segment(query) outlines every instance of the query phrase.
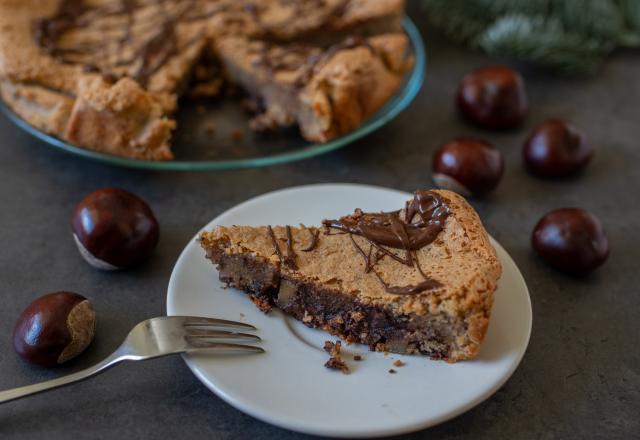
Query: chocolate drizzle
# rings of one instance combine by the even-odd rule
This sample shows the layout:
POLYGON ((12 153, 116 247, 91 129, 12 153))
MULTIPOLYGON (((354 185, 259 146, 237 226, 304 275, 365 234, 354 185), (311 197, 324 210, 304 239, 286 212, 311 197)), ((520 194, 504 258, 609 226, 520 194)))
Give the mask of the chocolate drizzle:
POLYGON ((336 220, 323 220, 323 225, 329 229, 335 229, 349 234, 355 248, 365 261, 365 273, 373 272, 384 287, 387 292, 393 294, 414 294, 440 287, 440 283, 426 275, 420 266, 415 252, 433 242, 444 227, 445 222, 450 213, 449 209, 440 196, 434 192, 421 190, 415 192, 413 198, 402 211, 398 211, 378 213, 364 213, 358 209, 354 215, 336 220), (376 264, 387 256, 405 265, 415 267, 422 276, 424 281, 415 285, 401 286, 392 286, 385 282, 375 268, 376 264), (354 235, 363 237, 369 245, 367 253, 354 239, 354 235), (400 249, 405 252, 404 258, 397 255, 384 247, 400 249))
MULTIPOLYGON (((336 220, 324 220, 322 224, 326 227, 325 235, 348 234, 354 247, 365 261, 365 273, 373 273, 388 293, 398 295, 412 295, 442 287, 441 283, 427 276, 421 267, 417 255, 417 251, 433 242, 444 228, 445 222, 450 213, 449 208, 437 193, 425 190, 418 190, 407 204, 404 210, 376 213, 364 213, 360 210, 356 210, 355 214, 336 220), (386 282, 376 270, 376 264, 387 257, 407 266, 414 267, 424 280, 414 285, 393 286, 386 282), (359 236, 365 239, 369 246, 367 252, 356 240, 353 236, 359 236), (404 256, 399 255, 388 248, 404 250, 404 256)), ((268 226, 268 233, 280 262, 294 270, 298 269, 293 243, 291 227, 286 225, 286 255, 283 254, 272 227, 268 226)), ((319 240, 320 230, 307 229, 311 237, 311 243, 300 251, 309 252, 316 248, 319 240)))
MULTIPOLYGON (((285 227, 286 235, 286 255, 283 254, 278 243, 277 237, 276 237, 272 227, 270 225, 267 227, 268 233, 274 247, 276 254, 280 260, 281 263, 294 270, 298 269, 296 261, 297 255, 295 252, 293 244, 294 244, 291 227, 287 226, 285 227)), ((317 247, 320 231, 318 230, 313 231, 307 229, 311 236, 311 243, 306 247, 299 250, 304 252, 309 252, 317 247)))
POLYGON ((375 54, 375 49, 365 38, 358 36, 350 36, 340 42, 329 47, 327 51, 320 55, 315 55, 308 58, 308 68, 305 72, 303 77, 299 78, 297 82, 298 85, 304 85, 309 82, 312 76, 317 73, 337 54, 342 51, 362 47, 366 48, 375 54))
POLYGON ((83 0, 62 0, 59 5, 55 15, 49 18, 37 20, 34 24, 34 36, 39 45, 50 53, 54 53, 57 48, 56 43, 64 33, 73 28, 80 17, 86 12, 87 8, 83 0))
POLYGON ((334 4, 330 4, 325 0, 279 0, 280 6, 290 10, 290 14, 286 17, 291 19, 286 23, 279 21, 271 23, 264 19, 264 13, 270 8, 257 2, 250 2, 244 5, 245 11, 251 13, 262 34, 267 38, 277 40, 288 35, 292 30, 300 32, 299 27, 304 27, 305 33, 309 34, 320 31, 330 26, 344 15, 350 3, 350 0, 342 0, 334 4))
POLYGON ((145 87, 151 76, 166 64, 169 59, 198 41, 198 38, 180 43, 176 30, 179 23, 197 18, 202 19, 220 12, 221 8, 214 9, 203 14, 200 3, 193 0, 121 0, 94 5, 84 0, 61 0, 58 9, 54 15, 34 22, 34 37, 39 45, 48 53, 64 63, 81 64, 85 72, 98 72, 118 78, 124 76, 129 76, 145 87), (89 30, 105 37, 99 38, 85 33, 89 30), (76 34, 72 40, 66 36, 76 34), (123 21, 124 25, 113 25, 123 21))
POLYGON ((312 231, 309 229, 307 229, 309 232, 311 236, 311 241, 309 245, 305 248, 301 249, 301 251, 305 252, 309 252, 315 249, 317 246, 319 238, 320 231, 318 230, 312 231))
POLYGON ((430 191, 416 191, 412 200, 408 204, 404 212, 404 218, 401 218, 401 211, 396 211, 385 213, 363 213, 359 210, 355 215, 336 220, 324 220, 322 225, 364 237, 374 244, 382 245, 407 251, 407 260, 412 261, 409 251, 419 249, 431 243, 443 229, 444 223, 450 211, 438 194, 430 191))
POLYGON ((287 240, 286 244, 287 246, 287 255, 285 259, 285 263, 292 269, 297 269, 296 258, 297 256, 293 248, 293 240, 290 226, 286 226, 286 230, 287 240))
MULTIPOLYGON (((298 19, 305 25, 296 33, 311 33, 320 31, 342 16, 348 7, 350 0, 342 0, 332 5, 323 0, 280 0, 280 5, 271 6, 256 1, 238 2, 230 0, 211 2, 192 0, 117 0, 98 2, 86 0, 60 0, 56 12, 51 16, 35 21, 33 30, 35 41, 48 53, 63 63, 82 65, 86 72, 99 72, 117 79, 126 76, 134 79, 143 86, 147 86, 150 78, 172 58, 203 38, 202 34, 197 35, 189 41, 182 41, 177 32, 179 23, 191 23, 208 19, 217 14, 223 14, 226 19, 255 24, 264 38, 288 32, 288 26, 278 25, 272 29, 267 23, 266 15, 271 16, 271 7, 281 7, 297 19, 289 25, 296 29, 298 19)), ((277 54, 266 56, 269 46, 265 50, 265 56, 259 60, 272 71, 300 69, 300 74, 295 86, 304 85, 316 70, 338 51, 364 44, 364 40, 350 38, 331 48, 323 56, 309 46, 291 45, 277 54)))
POLYGON ((177 37, 175 33, 175 24, 174 20, 170 19, 163 24, 161 31, 148 41, 140 50, 138 56, 143 61, 133 76, 135 80, 141 84, 146 84, 150 76, 166 63, 169 58, 178 53, 177 37))
POLYGON ((323 52, 318 48, 312 46, 302 45, 295 43, 289 44, 285 46, 280 45, 274 46, 267 43, 260 48, 258 58, 254 61, 254 65, 264 67, 272 77, 279 71, 298 72, 293 85, 300 88, 308 84, 311 78, 316 74, 339 52, 360 47, 364 47, 375 53, 375 48, 368 43, 366 39, 356 36, 349 36, 341 42, 333 45, 323 52))
POLYGON ((290 226, 286 226, 286 233, 287 237, 286 244, 287 254, 283 255, 272 227, 268 225, 268 232, 270 237, 276 253, 282 263, 291 269, 296 270, 298 269, 296 262, 296 256, 295 252, 293 248, 293 242, 291 230, 290 226))

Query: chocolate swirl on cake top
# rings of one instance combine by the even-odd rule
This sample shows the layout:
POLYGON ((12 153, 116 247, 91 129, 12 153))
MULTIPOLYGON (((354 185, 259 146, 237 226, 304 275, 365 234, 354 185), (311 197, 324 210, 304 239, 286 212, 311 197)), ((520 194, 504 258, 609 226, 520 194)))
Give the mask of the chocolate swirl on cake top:
POLYGON ((205 5, 195 0, 116 0, 93 4, 84 0, 61 0, 56 13, 49 17, 34 22, 34 37, 38 44, 48 53, 64 63, 84 65, 85 71, 96 71, 115 78, 129 76, 145 87, 151 77, 173 57, 197 42, 197 40, 180 41, 177 32, 177 27, 181 22, 202 19, 220 12, 222 8, 203 10, 205 5))
MULTIPOLYGON (((365 261, 365 273, 373 272, 388 293, 400 295, 416 294, 441 287, 441 283, 427 276, 421 268, 416 254, 418 250, 432 243, 442 231, 450 210, 442 198, 435 192, 424 190, 417 190, 412 199, 403 210, 375 213, 364 213, 357 209, 355 214, 335 220, 324 220, 325 234, 329 236, 331 228, 350 236, 353 246, 365 261), (387 256, 402 264, 416 268, 424 280, 416 284, 403 286, 392 286, 385 281, 376 270, 376 265, 387 256), (354 238, 354 234, 363 237, 369 245, 367 252, 354 238), (402 258, 388 248, 404 250, 405 254, 402 258)), ((281 250, 272 228, 268 226, 268 232, 276 253, 282 264, 293 270, 298 270, 290 226, 286 226, 286 255, 281 250)), ((300 250, 307 252, 315 248, 319 240, 319 231, 310 231, 311 237, 310 245, 300 250)))
POLYGON ((354 215, 335 220, 324 220, 323 225, 328 229, 335 229, 344 233, 348 233, 355 248, 365 261, 365 272, 373 272, 389 294, 414 294, 441 287, 438 281, 430 278, 423 272, 416 255, 416 251, 433 242, 444 228, 445 221, 450 214, 450 210, 439 195, 431 191, 419 190, 414 193, 413 198, 402 211, 374 213, 364 213, 358 210, 354 215), (424 281, 415 285, 401 286, 391 286, 385 282, 375 269, 376 264, 387 256, 405 265, 415 267, 423 277, 424 281), (353 235, 361 236, 368 242, 369 248, 367 252, 354 240, 353 235), (404 259, 384 247, 402 249, 405 253, 404 259))

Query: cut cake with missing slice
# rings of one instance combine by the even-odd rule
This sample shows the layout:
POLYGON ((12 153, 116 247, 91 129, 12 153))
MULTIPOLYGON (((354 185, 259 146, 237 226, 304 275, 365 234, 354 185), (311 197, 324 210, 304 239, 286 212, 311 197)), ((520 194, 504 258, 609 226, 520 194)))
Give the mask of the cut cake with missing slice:
MULTIPOLYGON (((297 42, 316 45, 323 50, 349 36, 365 37, 386 33, 402 33, 401 20, 404 14, 404 0, 149 0, 1 0, 0 5, 0 98, 17 115, 36 128, 77 146, 114 155, 146 160, 168 160, 174 158, 171 143, 179 97, 190 94, 190 84, 205 67, 216 41, 229 36, 268 40, 273 45, 297 42)), ((198 86, 194 92, 216 95, 221 80, 214 77, 208 87, 198 86)), ((398 82, 383 87, 400 87, 398 82)))
POLYGON ((351 215, 335 220, 325 220, 322 227, 260 226, 221 226, 200 235, 200 242, 208 258, 218 266, 220 280, 247 293, 255 304, 267 313, 274 305, 311 327, 323 329, 350 342, 367 344, 372 350, 425 355, 454 362, 473 358, 477 355, 488 328, 494 292, 501 274, 501 265, 476 212, 460 195, 444 190, 421 190, 400 210, 388 213, 364 213, 358 209, 351 215))
POLYGON ((304 138, 316 142, 324 142, 354 130, 376 111, 397 91, 414 62, 410 49, 409 39, 402 33, 380 35, 368 38, 350 37, 325 49, 315 46, 296 43, 274 45, 268 42, 237 36, 219 39, 215 44, 215 50, 231 81, 239 84, 257 103, 258 115, 252 120, 252 128, 256 130, 269 130, 297 124, 304 138))

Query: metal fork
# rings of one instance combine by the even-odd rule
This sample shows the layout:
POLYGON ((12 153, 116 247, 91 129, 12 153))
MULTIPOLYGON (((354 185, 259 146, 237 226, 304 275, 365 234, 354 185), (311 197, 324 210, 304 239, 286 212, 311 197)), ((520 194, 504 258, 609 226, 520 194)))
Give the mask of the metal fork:
POLYGON ((221 341, 235 340, 262 341, 257 335, 223 330, 218 328, 226 328, 248 330, 258 330, 251 325, 238 322, 203 317, 171 316, 153 318, 137 324, 130 332, 119 348, 104 360, 91 367, 69 375, 40 383, 3 391, 0 391, 0 404, 20 398, 87 379, 123 361, 135 361, 151 359, 172 354, 184 353, 223 352, 263 353, 263 348, 221 341))

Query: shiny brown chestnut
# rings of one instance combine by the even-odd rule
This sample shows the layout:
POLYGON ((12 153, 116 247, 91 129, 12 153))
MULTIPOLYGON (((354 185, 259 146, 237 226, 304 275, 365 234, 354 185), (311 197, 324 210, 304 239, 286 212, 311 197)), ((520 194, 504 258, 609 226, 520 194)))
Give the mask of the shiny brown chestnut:
POLYGON ((525 120, 529 108, 527 95, 523 79, 519 73, 505 66, 492 66, 482 68, 470 73, 463 78, 459 86, 457 94, 457 103, 460 111, 466 119, 483 127, 494 129, 507 129, 519 126, 525 120))
POLYGON ((561 177, 573 174, 585 167, 592 158, 594 151, 593 147, 587 140, 583 132, 574 126, 559 119, 548 119, 534 129, 525 143, 523 151, 524 162, 528 170, 536 175, 544 177, 561 177))
POLYGON ((21 314, 16 324, 13 337, 15 350, 21 357, 30 362, 46 366, 52 366, 61 364, 75 357, 84 351, 93 339, 95 333, 96 317, 94 310, 90 302, 83 296, 76 293, 62 291, 48 294, 33 301, 21 314))
POLYGON ((580 276, 587 275, 605 262, 609 254, 609 246, 608 239, 601 222, 595 215, 583 209, 577 208, 562 208, 551 211, 541 218, 534 228, 531 239, 533 248, 548 264, 569 274, 580 276))
POLYGON ((151 253, 157 244, 159 236, 159 225, 151 209, 145 202, 135 195, 119 188, 105 188, 96 191, 85 197, 76 207, 72 220, 72 227, 74 238, 82 255, 92 266, 106 270, 122 269, 131 267, 146 259, 151 253))
POLYGON ((497 186, 501 179, 504 171, 504 162, 503 155, 488 142, 481 140, 460 138, 447 143, 436 152, 432 162, 433 180, 438 187, 453 190, 465 196, 486 194, 497 186))

